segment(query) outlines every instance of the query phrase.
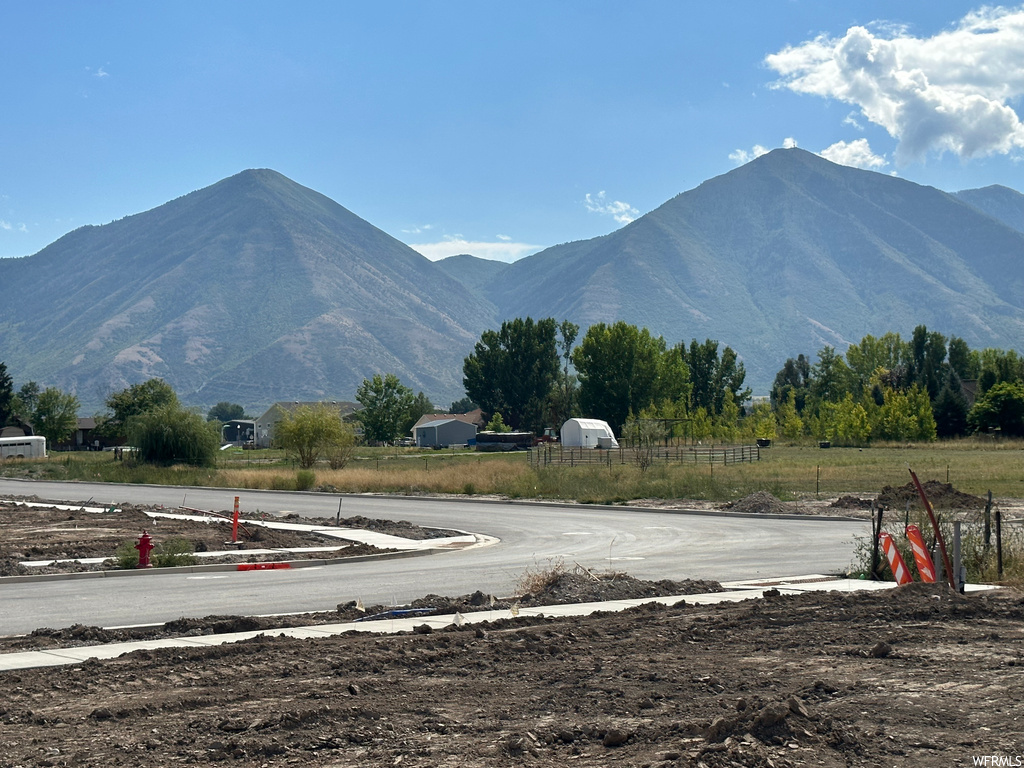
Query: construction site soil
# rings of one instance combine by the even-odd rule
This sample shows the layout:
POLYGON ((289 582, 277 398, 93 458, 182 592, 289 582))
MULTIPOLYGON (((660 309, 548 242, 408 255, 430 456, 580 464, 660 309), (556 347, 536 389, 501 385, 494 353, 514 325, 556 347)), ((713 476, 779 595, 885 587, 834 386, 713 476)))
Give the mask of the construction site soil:
MULTIPOLYGON (((508 606, 510 618, 431 631, 426 625, 398 636, 352 633, 312 640, 265 636, 222 646, 139 650, 109 661, 0 673, 0 764, 7 766, 108 766, 112 764, 288 766, 774 766, 918 766, 1017 765, 1024 757, 1024 599, 1015 589, 959 595, 944 586, 917 584, 885 591, 784 594, 767 587, 759 599, 705 606, 684 601, 577 618, 513 617, 512 606, 714 591, 720 586, 707 582, 643 582, 621 574, 596 574, 558 567, 523 577, 528 593, 502 602, 482 593, 456 598, 426 596, 420 603, 441 612, 508 606)), ((0 651, 129 640, 122 630, 76 627, 2 640, 0 651)), ((212 617, 154 627, 152 637, 271 628, 264 618, 212 617)), ((335 612, 287 618, 299 624, 342 620, 375 610, 346 603, 335 612)))
POLYGON ((125 504, 98 512, 66 505, 26 507, 12 502, 47 504, 36 497, 0 500, 0 576, 23 575, 112 569, 118 566, 116 556, 119 545, 130 551, 142 532, 150 533, 158 554, 161 543, 185 540, 187 552, 230 552, 223 555, 196 559, 205 564, 340 557, 383 553, 387 550, 345 539, 342 529, 362 529, 417 540, 459 535, 457 531, 426 528, 404 521, 371 519, 361 516, 337 519, 304 519, 294 513, 276 517, 260 514, 259 519, 334 529, 338 536, 322 536, 313 532, 275 529, 243 520, 238 529, 237 541, 232 542, 232 514, 228 511, 210 511, 202 521, 185 519, 181 516, 201 517, 205 511, 173 509, 125 504), (25 566, 26 561, 53 562, 49 565, 25 566), (312 552, 290 552, 286 549, 321 548, 312 552), (104 558, 105 562, 83 563, 76 560, 104 558), (280 550, 271 554, 257 554, 253 550, 280 550), (340 548, 333 552, 326 551, 332 547, 340 548))

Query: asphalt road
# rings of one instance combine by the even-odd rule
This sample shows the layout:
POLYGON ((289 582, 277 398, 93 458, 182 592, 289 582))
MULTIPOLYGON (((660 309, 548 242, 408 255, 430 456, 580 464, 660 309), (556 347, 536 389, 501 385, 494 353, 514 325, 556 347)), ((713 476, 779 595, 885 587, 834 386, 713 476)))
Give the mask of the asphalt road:
POLYGON ((641 510, 635 508, 410 498, 100 484, 38 482, 0 479, 0 496, 36 495, 45 499, 101 503, 139 503, 230 510, 235 495, 240 495, 243 514, 258 511, 276 515, 293 511, 305 517, 335 518, 341 497, 342 517, 361 516, 410 521, 420 525, 465 530, 498 538, 497 545, 417 557, 288 570, 197 573, 154 572, 116 578, 76 579, 0 584, 0 634, 24 633, 40 627, 63 627, 78 624, 108 626, 160 623, 186 616, 271 614, 325 610, 358 598, 366 604, 403 604, 428 594, 459 595, 479 590, 496 595, 511 594, 525 570, 577 563, 590 568, 620 570, 643 579, 712 579, 723 581, 786 575, 839 572, 852 563, 856 539, 869 536, 869 523, 819 518, 784 519, 641 510))

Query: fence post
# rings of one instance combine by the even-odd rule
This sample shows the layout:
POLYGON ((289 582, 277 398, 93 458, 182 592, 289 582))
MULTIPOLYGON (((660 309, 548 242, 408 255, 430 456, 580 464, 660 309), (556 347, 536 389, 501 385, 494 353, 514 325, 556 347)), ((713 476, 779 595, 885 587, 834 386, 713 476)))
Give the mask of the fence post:
POLYGON ((984 545, 987 550, 990 545, 991 535, 991 520, 992 498, 992 493, 990 489, 988 492, 984 516, 984 545))
POLYGON ((881 531, 883 511, 882 507, 878 505, 877 512, 877 526, 874 515, 872 519, 873 536, 870 575, 871 580, 878 580, 878 576, 877 572, 878 566, 878 557, 879 535, 881 531))
POLYGON ((1001 528, 1001 510, 997 507, 995 512, 996 534, 997 571, 997 577, 1000 581, 1003 576, 1003 562, 1002 551, 1001 528))
POLYGON ((964 580, 962 572, 961 543, 961 521, 953 521, 953 556, 954 586, 956 592, 964 593, 964 580))

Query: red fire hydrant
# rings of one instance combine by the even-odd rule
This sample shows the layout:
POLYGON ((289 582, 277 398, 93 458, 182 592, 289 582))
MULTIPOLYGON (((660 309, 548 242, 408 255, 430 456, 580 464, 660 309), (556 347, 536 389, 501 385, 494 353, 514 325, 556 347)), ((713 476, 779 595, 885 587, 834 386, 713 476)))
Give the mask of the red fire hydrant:
POLYGON ((151 567, 150 558, 150 553, 154 547, 151 536, 145 531, 143 531, 138 542, 134 547, 139 551, 139 560, 137 568, 146 568, 151 567))

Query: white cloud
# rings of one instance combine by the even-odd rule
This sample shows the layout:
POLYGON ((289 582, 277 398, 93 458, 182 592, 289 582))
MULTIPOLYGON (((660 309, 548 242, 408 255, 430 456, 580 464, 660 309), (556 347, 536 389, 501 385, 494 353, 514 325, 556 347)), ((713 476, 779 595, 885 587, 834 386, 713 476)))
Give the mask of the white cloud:
POLYGON ((595 195, 587 193, 585 197, 585 206, 589 212, 611 216, 616 222, 623 225, 631 223, 640 214, 638 210, 626 202, 618 201, 606 202, 606 192, 603 190, 595 195))
POLYGON ((405 234, 420 234, 433 228, 433 225, 427 224, 428 225, 415 226, 410 229, 406 229, 400 230, 405 234))
POLYGON ((769 149, 761 145, 756 145, 749 151, 742 149, 738 149, 728 155, 729 159, 738 165, 742 165, 769 152, 769 149))
POLYGON ((850 112, 844 119, 842 122, 843 125, 848 125, 853 127, 858 130, 862 131, 864 130, 863 126, 857 119, 857 112, 850 112))
POLYGON ((508 239, 497 242, 485 241, 469 241, 460 236, 454 236, 435 243, 408 244, 409 246, 430 260, 435 261, 455 255, 469 254, 480 258, 504 262, 512 262, 543 249, 544 246, 512 242, 508 239))
POLYGON ((795 138, 788 137, 784 139, 782 147, 785 149, 790 149, 797 148, 798 144, 795 138))
POLYGON ((0 229, 7 230, 11 230, 12 226, 10 222, 4 220, 0 220, 0 229))
POLYGON ((504 242, 509 242, 513 239, 509 236, 501 234, 497 234, 496 237, 500 240, 504 242))
POLYGON ((823 35, 766 57, 766 64, 782 76, 776 87, 837 100, 857 106, 862 117, 883 128, 898 141, 895 157, 898 163, 924 160, 929 153, 951 152, 963 158, 1009 153, 1024 148, 1024 125, 1009 103, 1024 94, 1024 8, 984 7, 965 16, 953 28, 928 38, 913 38, 904 27, 873 25, 873 31, 861 26, 852 27, 839 39, 823 35))
POLYGON ((860 138, 851 142, 841 141, 835 143, 819 153, 822 157, 835 163, 867 170, 876 170, 888 165, 885 158, 874 153, 871 149, 866 138, 860 138))

